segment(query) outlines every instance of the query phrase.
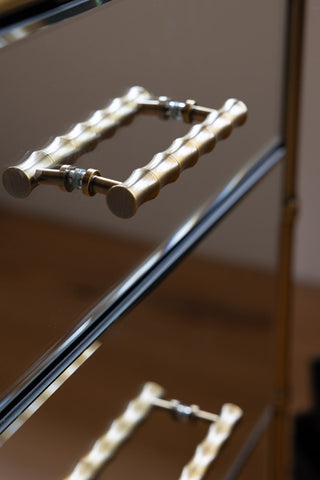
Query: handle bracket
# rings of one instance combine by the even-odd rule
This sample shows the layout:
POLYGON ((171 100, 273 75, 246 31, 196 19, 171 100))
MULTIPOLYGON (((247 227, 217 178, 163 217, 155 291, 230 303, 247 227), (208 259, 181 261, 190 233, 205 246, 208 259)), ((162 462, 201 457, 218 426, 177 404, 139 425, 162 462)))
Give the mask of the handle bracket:
POLYGON ((105 195, 110 210, 116 215, 122 218, 128 218, 134 215, 141 204, 156 197, 162 187, 169 183, 176 181, 182 171, 195 165, 201 155, 211 151, 217 142, 229 136, 234 128, 246 123, 247 109, 243 102, 233 99, 227 100, 220 110, 198 106, 194 100, 188 100, 184 102, 176 101, 164 96, 154 97, 142 87, 132 87, 125 96, 113 100, 106 108, 97 111, 86 121, 78 124, 69 132, 54 139, 47 147, 33 153, 19 165, 7 168, 3 174, 3 184, 8 193, 18 198, 23 198, 29 195, 34 188, 41 184, 49 184, 58 186, 68 192, 79 189, 85 194, 91 196, 100 193, 105 195), (129 124, 137 113, 156 115, 163 119, 182 120, 187 123, 197 122, 184 137, 176 139, 168 149, 155 155, 149 164, 132 172, 128 179, 122 182, 103 177, 99 171, 93 168, 85 169, 72 166, 79 156, 95 148, 100 141, 113 135, 118 127, 129 124))

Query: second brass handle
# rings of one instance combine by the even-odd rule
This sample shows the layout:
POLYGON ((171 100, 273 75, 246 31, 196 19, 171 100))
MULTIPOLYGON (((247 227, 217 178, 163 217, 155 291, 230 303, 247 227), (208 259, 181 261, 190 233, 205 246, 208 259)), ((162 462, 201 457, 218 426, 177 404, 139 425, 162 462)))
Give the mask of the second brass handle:
POLYGON ((202 123, 194 125, 184 137, 176 139, 167 150, 155 155, 149 164, 144 167, 134 170, 128 179, 124 182, 111 188, 107 196, 107 202, 110 209, 115 215, 124 218, 132 217, 140 205, 156 197, 162 188, 166 185, 177 180, 182 171, 195 165, 202 154, 210 152, 215 146, 216 142, 229 136, 233 128, 242 125, 247 119, 247 108, 243 102, 233 99, 228 99, 220 110, 212 110, 202 123))

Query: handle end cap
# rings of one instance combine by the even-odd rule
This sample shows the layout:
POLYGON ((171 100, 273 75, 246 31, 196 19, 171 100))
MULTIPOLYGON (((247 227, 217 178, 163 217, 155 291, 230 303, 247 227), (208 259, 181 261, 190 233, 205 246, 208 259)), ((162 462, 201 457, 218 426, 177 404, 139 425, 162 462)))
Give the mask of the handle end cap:
POLYGON ((126 186, 122 185, 117 185, 112 187, 108 193, 106 200, 109 208, 115 215, 121 218, 128 218, 132 217, 136 213, 138 206, 137 200, 131 191, 126 186))
POLYGON ((26 173, 22 170, 16 167, 9 167, 3 172, 3 176, 2 178, 4 187, 9 194, 17 198, 24 198, 28 196, 32 190, 30 180, 26 173))

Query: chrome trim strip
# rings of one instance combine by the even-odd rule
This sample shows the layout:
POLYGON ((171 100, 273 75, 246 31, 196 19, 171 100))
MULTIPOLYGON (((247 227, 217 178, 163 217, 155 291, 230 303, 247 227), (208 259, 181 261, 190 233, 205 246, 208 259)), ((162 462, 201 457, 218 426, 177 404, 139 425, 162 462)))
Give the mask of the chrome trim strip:
POLYGON ((35 2, 28 6, 22 7, 0 16, 0 48, 4 47, 16 41, 24 38, 35 32, 48 26, 100 6, 112 0, 70 0, 62 2, 57 7, 57 2, 35 2))

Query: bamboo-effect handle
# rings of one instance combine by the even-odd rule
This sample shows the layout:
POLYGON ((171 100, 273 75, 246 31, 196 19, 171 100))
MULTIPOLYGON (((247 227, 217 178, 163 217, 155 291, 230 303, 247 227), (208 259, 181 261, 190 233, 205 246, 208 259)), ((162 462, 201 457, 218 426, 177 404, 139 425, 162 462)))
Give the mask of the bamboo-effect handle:
POLYGON ((237 405, 231 404, 225 404, 222 408, 218 421, 211 424, 205 438, 197 447, 194 455, 191 460, 183 469, 179 480, 202 480, 211 464, 217 456, 223 445, 229 437, 235 425, 243 415, 243 411, 237 405))
POLYGON ((3 174, 3 184, 8 193, 18 198, 25 198, 38 185, 56 185, 68 192, 78 189, 88 196, 92 196, 98 193, 106 195, 107 203, 112 213, 122 218, 131 218, 141 204, 156 197, 161 189, 169 183, 176 181, 182 171, 195 165, 202 154, 209 152, 214 148, 216 142, 229 136, 233 128, 243 124, 247 117, 247 109, 244 103, 235 99, 228 99, 220 110, 199 106, 192 99, 184 102, 171 100, 165 96, 155 97, 142 87, 136 86, 129 89, 126 95, 114 99, 108 107, 97 111, 86 121, 77 124, 67 133, 57 137, 46 147, 32 153, 20 164, 7 168, 3 174), (156 115, 164 119, 182 119, 188 123, 198 121, 184 137, 176 139, 166 151, 156 154, 147 166, 134 170, 128 179, 124 182, 103 177, 98 169, 92 168, 85 169, 73 165, 76 159, 82 154, 96 147, 100 141, 113 135, 118 127, 130 123, 135 115, 140 113, 156 115))
POLYGON ((17 198, 23 198, 29 195, 32 190, 38 185, 38 181, 41 175, 41 171, 45 169, 53 169, 59 167, 64 164, 73 164, 79 156, 95 148, 99 142, 106 138, 111 137, 119 127, 130 123, 139 109, 141 102, 149 99, 151 95, 147 90, 139 86, 133 86, 124 96, 115 98, 112 101, 107 107, 96 111, 86 121, 78 123, 67 133, 56 137, 47 147, 33 152, 20 164, 6 169, 3 175, 3 184, 8 193, 17 198))
POLYGON ((166 185, 177 180, 183 170, 194 166, 202 154, 212 151, 215 146, 216 142, 229 136, 234 128, 243 124, 247 117, 247 108, 244 103, 235 99, 228 99, 220 110, 212 110, 202 123, 194 125, 185 137, 176 139, 166 151, 156 154, 148 165, 133 171, 129 178, 124 182, 111 188, 107 196, 107 202, 110 209, 115 215, 124 218, 132 217, 140 205, 156 197, 161 189, 166 185))
POLYGON ((162 396, 164 392, 163 388, 159 385, 153 382, 147 382, 144 386, 140 394, 134 399, 130 401, 122 415, 113 421, 109 429, 98 439, 97 439, 89 453, 82 458, 75 467, 72 473, 63 480, 95 480, 103 467, 108 463, 122 444, 131 436, 133 432, 138 426, 148 415, 153 406, 153 400, 162 396))
POLYGON ((189 406, 182 404, 177 400, 166 400, 162 399, 164 391, 161 386, 153 382, 147 382, 140 393, 135 399, 131 400, 122 415, 112 422, 110 427, 94 444, 90 451, 78 462, 73 472, 63 480, 97 480, 100 474, 124 442, 129 439, 136 428, 149 414, 153 407, 161 408, 172 413, 174 418, 182 421, 200 419, 209 421, 210 425, 206 437, 197 447, 191 460, 182 470, 179 480, 202 480, 210 465, 214 461, 223 445, 229 437, 234 427, 243 414, 242 410, 234 404, 224 404, 219 415, 203 411, 196 405, 189 406))

